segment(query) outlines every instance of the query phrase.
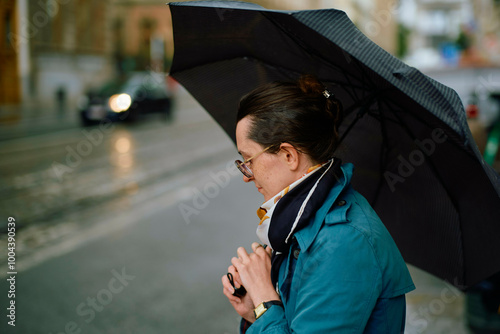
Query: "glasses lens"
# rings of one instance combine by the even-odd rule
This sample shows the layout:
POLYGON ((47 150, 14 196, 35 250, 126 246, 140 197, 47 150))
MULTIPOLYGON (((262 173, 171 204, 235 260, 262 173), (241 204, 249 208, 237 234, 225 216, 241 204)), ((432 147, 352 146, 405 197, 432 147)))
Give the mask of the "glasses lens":
POLYGON ((238 160, 236 160, 235 163, 237 167, 242 173, 245 177, 249 178, 253 177, 253 173, 251 171, 242 161, 238 160))

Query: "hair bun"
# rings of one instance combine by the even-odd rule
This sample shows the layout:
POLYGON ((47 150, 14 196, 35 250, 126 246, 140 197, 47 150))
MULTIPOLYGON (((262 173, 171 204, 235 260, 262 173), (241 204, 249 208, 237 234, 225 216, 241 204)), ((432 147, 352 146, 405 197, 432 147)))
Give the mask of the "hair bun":
POLYGON ((302 75, 297 82, 298 86, 302 92, 308 95, 314 95, 323 96, 322 94, 325 88, 324 86, 315 76, 311 75, 302 75))
POLYGON ((324 109, 332 118, 335 125, 336 130, 343 118, 343 107, 340 101, 336 98, 334 94, 325 87, 314 75, 307 74, 303 75, 298 79, 297 84, 301 91, 306 94, 325 101, 324 109), (330 94, 325 96, 325 89, 330 94))

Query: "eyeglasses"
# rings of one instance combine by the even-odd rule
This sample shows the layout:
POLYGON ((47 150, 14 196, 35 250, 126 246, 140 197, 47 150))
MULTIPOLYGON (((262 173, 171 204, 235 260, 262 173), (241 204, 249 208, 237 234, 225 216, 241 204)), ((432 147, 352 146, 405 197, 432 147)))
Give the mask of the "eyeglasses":
POLYGON ((254 175, 250 168, 246 165, 248 163, 253 159, 257 158, 260 155, 265 152, 269 149, 275 145, 271 145, 255 155, 248 159, 243 162, 239 160, 235 160, 235 163, 237 167, 242 173, 244 176, 248 178, 252 178, 254 175))

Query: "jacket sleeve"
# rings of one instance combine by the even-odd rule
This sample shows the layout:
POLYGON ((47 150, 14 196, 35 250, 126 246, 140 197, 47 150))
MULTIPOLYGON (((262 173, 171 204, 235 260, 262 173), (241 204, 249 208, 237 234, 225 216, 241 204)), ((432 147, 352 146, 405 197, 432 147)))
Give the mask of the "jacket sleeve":
POLYGON ((240 334, 246 334, 246 332, 251 325, 252 323, 248 321, 243 318, 241 318, 240 325, 240 334))
POLYGON ((248 328, 247 334, 256 333, 362 333, 369 319, 381 290, 381 275, 377 260, 370 242, 361 231, 347 224, 339 224, 331 226, 325 226, 309 249, 300 254, 295 271, 286 307, 290 308, 287 313, 290 319, 286 319, 284 310, 280 307, 273 306, 248 328))

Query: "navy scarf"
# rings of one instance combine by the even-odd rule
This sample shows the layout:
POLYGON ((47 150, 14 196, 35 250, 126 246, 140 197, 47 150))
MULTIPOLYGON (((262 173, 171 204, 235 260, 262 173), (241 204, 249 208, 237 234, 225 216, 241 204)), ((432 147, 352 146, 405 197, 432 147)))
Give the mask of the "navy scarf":
POLYGON ((302 214, 293 232, 295 233, 309 224, 317 211, 322 205, 333 187, 343 175, 341 168, 341 160, 335 158, 332 164, 328 163, 323 166, 316 172, 294 188, 279 200, 273 214, 268 234, 269 240, 273 248, 271 273, 271 277, 274 287, 278 280, 279 270, 283 261, 287 258, 291 245, 291 240, 286 241, 298 214, 299 210, 310 191, 320 177, 324 174, 306 205, 302 214), (330 165, 330 169, 325 173, 330 165))

